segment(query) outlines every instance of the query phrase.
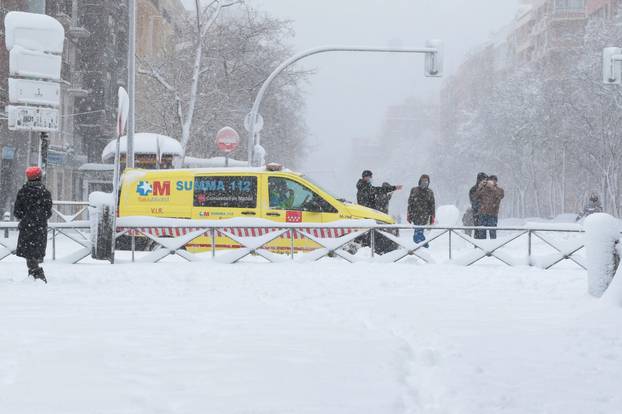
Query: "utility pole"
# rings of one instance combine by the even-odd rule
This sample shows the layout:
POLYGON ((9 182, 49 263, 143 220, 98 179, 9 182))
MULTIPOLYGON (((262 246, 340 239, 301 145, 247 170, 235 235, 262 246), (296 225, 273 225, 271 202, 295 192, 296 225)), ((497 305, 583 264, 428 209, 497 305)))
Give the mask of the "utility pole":
POLYGON ((129 110, 127 132, 127 140, 126 163, 126 168, 134 168, 134 143, 135 121, 135 80, 136 76, 135 51, 136 29, 136 0, 128 0, 129 16, 128 39, 128 84, 129 106, 129 110))
POLYGON ((567 159, 566 142, 563 147, 563 152, 562 157, 563 155, 562 164, 562 201, 561 205, 562 209, 561 214, 566 213, 566 189, 567 191, 566 182, 567 159))
POLYGON ((45 132, 41 132, 40 137, 40 147, 39 166, 42 170, 43 173, 42 180, 45 184, 47 176, 48 153, 49 145, 49 134, 45 132))

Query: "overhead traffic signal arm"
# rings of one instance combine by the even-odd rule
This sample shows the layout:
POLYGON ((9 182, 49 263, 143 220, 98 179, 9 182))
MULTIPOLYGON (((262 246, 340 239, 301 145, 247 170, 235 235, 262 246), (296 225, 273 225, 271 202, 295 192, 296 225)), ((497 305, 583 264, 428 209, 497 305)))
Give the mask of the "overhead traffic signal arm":
POLYGON ((424 73, 426 77, 441 77, 443 74, 443 42, 439 40, 431 40, 426 43, 426 47, 422 48, 373 47, 365 46, 326 46, 310 49, 297 54, 286 60, 278 66, 264 82, 257 94, 251 111, 247 117, 249 137, 248 146, 248 155, 249 165, 255 163, 257 159, 255 152, 256 146, 260 146, 260 142, 256 135, 258 129, 257 124, 263 98, 272 81, 281 73, 289 67, 299 61, 307 57, 319 54, 334 52, 380 53, 404 53, 425 54, 425 69, 424 73))

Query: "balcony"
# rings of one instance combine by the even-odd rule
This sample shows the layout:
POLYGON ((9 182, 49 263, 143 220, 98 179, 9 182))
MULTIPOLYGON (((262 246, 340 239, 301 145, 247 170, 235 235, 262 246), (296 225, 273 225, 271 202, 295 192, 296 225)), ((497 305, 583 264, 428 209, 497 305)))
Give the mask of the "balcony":
POLYGON ((77 98, 81 98, 85 97, 90 93, 89 90, 84 87, 83 72, 74 72, 71 76, 71 85, 67 89, 67 93, 77 98))
POLYGON ((551 14, 551 19, 576 20, 580 20, 584 19, 588 16, 584 7, 556 7, 551 14))
POLYGON ((86 28, 82 27, 75 26, 71 26, 67 31, 66 33, 69 38, 76 40, 87 38, 90 36, 90 33, 86 28))
POLYGON ((63 12, 59 12, 54 15, 54 17, 65 27, 67 27, 71 25, 71 20, 72 22, 71 16, 63 12))

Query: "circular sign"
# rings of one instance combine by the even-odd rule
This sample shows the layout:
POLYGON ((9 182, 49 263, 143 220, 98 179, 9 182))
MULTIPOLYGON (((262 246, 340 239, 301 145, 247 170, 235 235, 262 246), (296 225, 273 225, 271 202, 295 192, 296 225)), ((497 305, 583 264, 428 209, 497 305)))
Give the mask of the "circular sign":
POLYGON ((218 148, 221 152, 230 153, 237 149, 239 145, 240 141, 240 137, 238 133, 234 129, 229 127, 225 127, 218 131, 215 142, 218 148))
MULTIPOLYGON (((261 114, 257 114, 255 126, 255 133, 259 133, 263 128, 264 124, 264 120, 261 114)), ((244 126, 247 131, 250 132, 252 119, 252 113, 249 113, 245 118, 244 122, 244 126)))

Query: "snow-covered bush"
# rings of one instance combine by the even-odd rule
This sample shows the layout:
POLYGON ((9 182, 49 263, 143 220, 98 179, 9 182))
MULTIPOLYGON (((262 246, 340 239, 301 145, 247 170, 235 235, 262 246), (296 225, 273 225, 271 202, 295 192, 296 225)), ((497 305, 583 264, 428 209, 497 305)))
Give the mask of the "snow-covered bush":
POLYGON ((113 240, 112 235, 113 221, 114 217, 113 214, 114 198, 111 193, 94 192, 89 195, 89 217, 91 232, 91 240, 93 245, 91 257, 97 260, 110 260, 112 257, 112 244, 113 240))
POLYGON ((588 290, 590 294, 596 297, 601 297, 609 287, 613 280, 619 263, 617 244, 620 238, 620 232, 622 229, 621 221, 604 213, 590 215, 585 221, 586 237, 586 251, 588 271, 588 290))

